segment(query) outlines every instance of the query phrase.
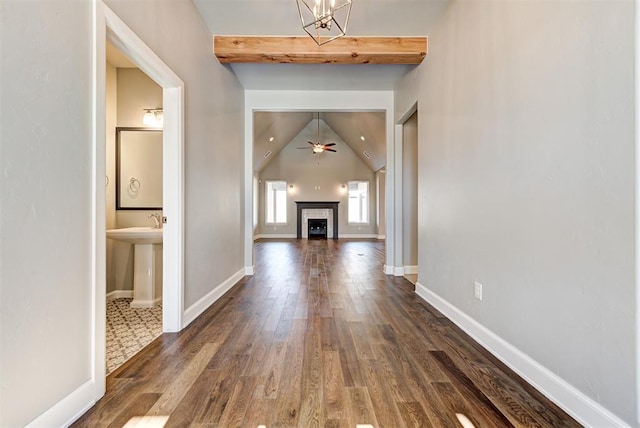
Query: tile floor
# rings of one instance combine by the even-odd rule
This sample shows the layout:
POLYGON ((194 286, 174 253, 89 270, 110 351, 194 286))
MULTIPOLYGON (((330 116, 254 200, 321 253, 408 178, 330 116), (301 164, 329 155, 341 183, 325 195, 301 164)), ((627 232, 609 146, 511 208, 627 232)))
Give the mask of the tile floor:
POLYGON ((112 372, 151 342, 162 333, 162 309, 161 305, 150 308, 139 308, 133 309, 129 307, 130 298, 121 298, 107 301, 106 348, 107 375, 112 372))

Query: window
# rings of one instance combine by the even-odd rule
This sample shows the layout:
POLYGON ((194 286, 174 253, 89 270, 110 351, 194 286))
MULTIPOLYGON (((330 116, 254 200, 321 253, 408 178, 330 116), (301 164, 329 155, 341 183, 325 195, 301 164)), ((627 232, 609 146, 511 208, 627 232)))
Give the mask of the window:
POLYGON ((369 223, 369 198, 368 181, 350 181, 348 184, 348 223, 369 223))
POLYGON ((287 205, 287 194, 286 190, 287 186, 286 181, 266 181, 266 223, 286 223, 287 219, 286 217, 287 205))

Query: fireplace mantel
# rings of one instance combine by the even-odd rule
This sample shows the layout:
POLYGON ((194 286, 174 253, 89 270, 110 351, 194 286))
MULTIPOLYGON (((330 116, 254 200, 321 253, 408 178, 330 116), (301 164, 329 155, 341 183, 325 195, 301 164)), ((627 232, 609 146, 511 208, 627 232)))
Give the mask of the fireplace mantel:
POLYGON ((338 239, 338 207, 339 201, 330 202, 324 201, 296 201, 297 209, 297 238, 300 239, 302 238, 302 209, 332 209, 333 215, 333 239, 338 239))

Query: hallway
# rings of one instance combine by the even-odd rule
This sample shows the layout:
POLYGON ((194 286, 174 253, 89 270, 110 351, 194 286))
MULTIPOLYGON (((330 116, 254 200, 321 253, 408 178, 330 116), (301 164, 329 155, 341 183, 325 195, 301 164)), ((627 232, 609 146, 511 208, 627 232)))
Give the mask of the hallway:
POLYGON ((406 279, 383 275, 384 243, 380 241, 316 240, 257 241, 255 245, 256 275, 245 278, 181 333, 164 334, 108 377, 106 396, 72 426, 104 426, 121 427, 135 419, 164 426, 277 427, 287 426, 352 427, 363 423, 379 427, 460 427, 459 418, 467 418, 476 426, 579 426, 576 422, 519 378, 413 293, 413 287, 406 279))

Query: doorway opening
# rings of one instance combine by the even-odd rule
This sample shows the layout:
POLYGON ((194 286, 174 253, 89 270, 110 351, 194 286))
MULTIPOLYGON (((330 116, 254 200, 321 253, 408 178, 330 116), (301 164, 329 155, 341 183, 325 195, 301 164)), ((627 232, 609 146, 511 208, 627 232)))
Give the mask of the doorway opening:
POLYGON ((162 185, 163 168, 162 163, 162 88, 132 62, 107 40, 106 93, 106 226, 107 232, 106 255, 106 368, 109 375, 162 333, 162 208, 163 204, 162 185), (153 243, 136 242, 141 238, 130 239, 118 233, 140 227, 150 229, 149 233, 154 234, 153 243), (150 107, 156 112, 156 116, 147 114, 150 107))
MULTIPOLYGON (((106 359, 105 339, 106 333, 106 263, 107 249, 106 192, 105 179, 107 175, 106 112, 106 47, 108 41, 126 56, 139 69, 161 87, 163 116, 162 149, 162 216, 158 219, 163 223, 162 234, 163 250, 160 256, 162 260, 162 332, 178 332, 182 327, 184 283, 184 240, 183 236, 184 186, 183 158, 184 96, 184 83, 129 27, 102 2, 98 0, 95 4, 94 71, 95 104, 94 117, 94 196, 93 201, 95 216, 93 245, 94 275, 93 323, 92 340, 94 353, 93 380, 95 387, 95 398, 99 399, 105 393, 106 359)), ((146 108, 155 109, 159 107, 155 105, 146 108)), ((140 187, 134 182, 134 188, 140 187)))
POLYGON ((402 176, 403 228, 402 232, 403 236, 403 257, 402 261, 403 265, 405 278, 415 285, 417 281, 418 271, 418 150, 418 114, 416 110, 403 124, 402 157, 402 176))
POLYGON ((385 240, 385 263, 381 268, 386 272, 393 254, 389 247, 393 243, 394 235, 385 233, 393 228, 393 190, 389 190, 390 199, 386 198, 389 178, 384 171, 393 170, 393 165, 387 165, 387 160, 392 158, 393 114, 391 98, 377 91, 371 93, 342 91, 340 97, 332 97, 319 103, 317 97, 306 97, 304 92, 294 94, 283 91, 271 91, 256 93, 248 91, 245 98, 245 180, 244 184, 245 206, 245 274, 254 274, 253 257, 253 242, 258 239, 284 239, 313 237, 313 231, 309 234, 307 219, 299 212, 305 208, 320 208, 315 212, 306 212, 309 219, 327 218, 326 238, 371 239, 385 240), (263 200, 265 182, 278 179, 287 182, 287 221, 276 225, 266 219, 263 200), (355 222, 348 217, 350 195, 347 184, 352 181, 367 182, 366 214, 355 222), (308 146, 318 135, 336 151, 317 156, 309 152, 308 146), (330 204, 339 204, 340 216, 330 204), (320 205, 300 207, 305 204, 320 205), (275 99, 278 105, 272 104, 275 99))

